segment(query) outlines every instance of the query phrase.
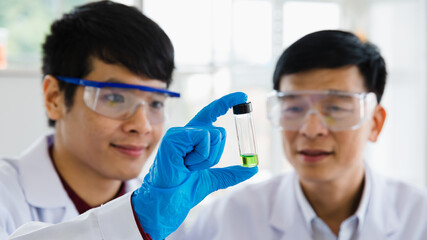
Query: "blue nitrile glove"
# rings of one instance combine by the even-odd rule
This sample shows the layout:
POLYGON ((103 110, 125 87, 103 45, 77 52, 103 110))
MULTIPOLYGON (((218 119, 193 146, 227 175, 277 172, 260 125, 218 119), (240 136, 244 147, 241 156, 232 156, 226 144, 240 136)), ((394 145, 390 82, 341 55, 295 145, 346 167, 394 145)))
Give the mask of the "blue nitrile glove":
POLYGON ((218 163, 223 151, 226 139, 226 132, 224 128, 212 126, 218 117, 225 114, 232 106, 246 102, 247 98, 246 93, 236 92, 225 96, 213 102, 204 108, 184 127, 177 127, 169 129, 164 136, 153 164, 145 177, 143 185, 132 194, 132 204, 143 229, 155 240, 164 239, 181 225, 190 210, 208 195, 217 190, 229 187, 248 179, 258 172, 258 167, 249 168, 238 166, 234 166, 223 168, 210 168, 218 163))

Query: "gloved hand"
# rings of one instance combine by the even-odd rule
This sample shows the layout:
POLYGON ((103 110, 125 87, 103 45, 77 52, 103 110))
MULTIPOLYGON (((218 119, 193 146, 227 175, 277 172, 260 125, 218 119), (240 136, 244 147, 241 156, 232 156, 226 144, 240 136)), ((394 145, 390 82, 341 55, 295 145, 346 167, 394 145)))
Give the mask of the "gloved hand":
POLYGON ((211 103, 200 111, 185 127, 177 127, 169 129, 164 136, 153 164, 145 177, 143 185, 132 194, 132 203, 137 216, 144 230, 155 240, 164 239, 181 225, 190 210, 208 195, 217 190, 229 187, 246 180, 258 172, 258 167, 248 168, 240 166, 234 166, 223 168, 210 168, 218 163, 223 151, 226 139, 226 132, 224 128, 212 126, 218 117, 225 114, 232 106, 246 102, 247 98, 246 93, 236 92, 225 96, 211 103))

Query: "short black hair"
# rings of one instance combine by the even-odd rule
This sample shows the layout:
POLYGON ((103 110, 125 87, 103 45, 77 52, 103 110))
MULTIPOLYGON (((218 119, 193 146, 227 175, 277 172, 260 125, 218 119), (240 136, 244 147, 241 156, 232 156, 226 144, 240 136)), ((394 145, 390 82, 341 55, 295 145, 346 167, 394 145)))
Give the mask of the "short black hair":
MULTIPOLYGON (((172 80, 172 74, 174 67, 174 51, 171 41, 164 31, 153 21, 144 15, 136 8, 109 1, 98 1, 76 7, 69 14, 64 14, 62 18, 52 23, 50 32, 42 46, 43 52, 43 62, 42 69, 43 75, 61 76, 83 78, 92 71, 92 59, 97 58, 109 64, 117 64, 125 67, 137 75, 163 81, 169 86, 172 80)), ((60 91, 64 90, 65 104, 68 110, 73 106, 74 97, 77 86, 59 81, 60 91)), ((49 126, 55 126, 55 121, 49 119, 49 126)))
POLYGON ((371 43, 360 40, 357 36, 349 32, 337 30, 324 30, 309 34, 296 41, 284 51, 277 62, 273 77, 273 85, 275 90, 279 90, 281 77, 285 75, 291 74, 318 68, 337 68, 349 65, 356 65, 364 78, 364 83, 367 90, 376 94, 378 102, 381 100, 385 86, 387 73, 385 62, 377 47, 371 43))

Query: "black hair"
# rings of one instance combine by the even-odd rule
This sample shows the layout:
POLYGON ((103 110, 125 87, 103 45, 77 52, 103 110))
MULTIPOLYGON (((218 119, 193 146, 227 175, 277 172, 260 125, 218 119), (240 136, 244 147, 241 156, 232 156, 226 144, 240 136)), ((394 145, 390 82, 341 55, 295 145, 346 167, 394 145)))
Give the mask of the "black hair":
POLYGON ((361 41, 357 36, 352 33, 338 30, 323 30, 306 35, 287 48, 282 54, 277 62, 273 77, 273 85, 275 90, 279 90, 281 77, 285 75, 291 74, 318 68, 337 68, 349 65, 356 65, 363 77, 365 86, 368 91, 376 94, 378 102, 380 102, 385 86, 387 73, 385 62, 376 46, 368 42, 361 41))
MULTIPOLYGON (((51 33, 47 36, 43 45, 43 64, 42 69, 43 75, 61 76, 83 78, 93 70, 91 64, 94 57, 110 64, 117 64, 125 67, 135 74, 143 77, 147 77, 165 82, 169 86, 172 80, 172 74, 174 67, 174 51, 171 41, 164 31, 154 22, 143 14, 136 8, 109 1, 98 1, 76 7, 69 14, 64 14, 62 18, 54 22, 51 26, 51 33)), ((59 81, 60 91, 64 90, 65 104, 69 111, 73 105, 74 97, 77 86, 59 81)), ((55 126, 55 121, 49 119, 49 126, 55 126)))

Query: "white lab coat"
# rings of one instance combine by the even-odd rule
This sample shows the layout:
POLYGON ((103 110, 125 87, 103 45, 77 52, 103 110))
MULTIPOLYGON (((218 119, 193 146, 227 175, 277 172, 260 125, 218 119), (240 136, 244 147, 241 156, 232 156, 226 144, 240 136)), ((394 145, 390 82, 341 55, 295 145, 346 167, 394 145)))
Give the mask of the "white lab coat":
POLYGON ((133 214, 130 197, 132 191, 141 185, 142 181, 137 178, 126 183, 126 189, 127 194, 100 207, 93 209, 78 217, 78 212, 62 185, 49 157, 48 148, 48 136, 44 136, 16 159, 6 159, 0 160, 0 240, 5 239, 20 226, 31 221, 38 221, 23 226, 13 235, 15 239, 141 239, 133 214), (45 227, 51 224, 55 226, 45 227))
MULTIPOLYGON (((236 189, 229 195, 216 202, 205 211, 202 211, 191 230, 182 237, 182 228, 167 239, 206 240, 233 240, 237 239, 254 240, 307 240, 312 239, 296 199, 294 187, 295 173, 289 173, 272 178, 265 182, 236 189)), ((427 193, 425 189, 419 189, 400 182, 384 178, 374 173, 367 167, 366 174, 371 174, 372 187, 364 222, 358 239, 365 240, 427 240, 427 193)))
MULTIPOLYGON (((17 159, 0 161, 0 239, 6 239, 8 234, 27 221, 41 221, 45 223, 32 222, 21 227, 13 235, 13 239, 141 239, 132 211, 129 193, 98 208, 93 209, 80 216, 62 186, 49 158, 46 139, 40 141, 17 159), (55 224, 48 227, 46 223, 55 224)), ((182 238, 188 240, 233 240, 237 239, 296 240, 311 239, 295 197, 292 181, 294 173, 279 176, 263 183, 252 185, 239 189, 229 196, 219 201, 209 208, 196 222, 195 226, 182 238)), ((421 190, 396 181, 386 179, 373 173, 367 168, 366 174, 372 174, 372 190, 364 224, 359 239, 366 240, 418 240, 427 239, 427 194, 425 190, 421 190)), ((175 239, 172 235, 169 239, 175 239)))

